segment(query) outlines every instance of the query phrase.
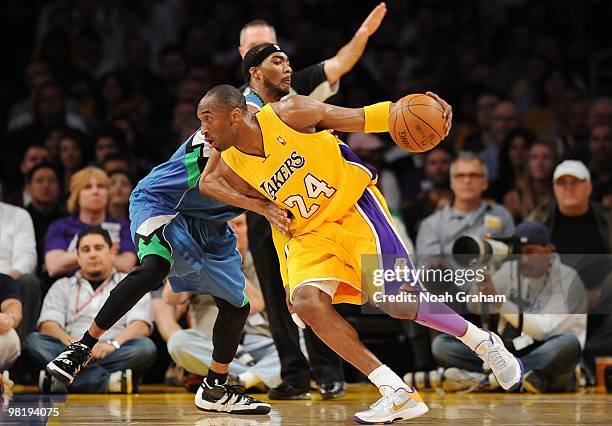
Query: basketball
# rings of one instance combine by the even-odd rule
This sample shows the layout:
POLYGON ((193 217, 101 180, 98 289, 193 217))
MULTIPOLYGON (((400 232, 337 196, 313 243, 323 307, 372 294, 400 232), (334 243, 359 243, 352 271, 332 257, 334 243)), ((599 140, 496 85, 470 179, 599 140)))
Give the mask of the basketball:
POLYGON ((427 151, 435 147, 444 137, 444 128, 445 120, 443 114, 443 108, 441 104, 433 98, 424 94, 410 94, 398 100, 391 108, 389 118, 389 133, 396 144, 403 149, 415 153, 419 153, 427 151))

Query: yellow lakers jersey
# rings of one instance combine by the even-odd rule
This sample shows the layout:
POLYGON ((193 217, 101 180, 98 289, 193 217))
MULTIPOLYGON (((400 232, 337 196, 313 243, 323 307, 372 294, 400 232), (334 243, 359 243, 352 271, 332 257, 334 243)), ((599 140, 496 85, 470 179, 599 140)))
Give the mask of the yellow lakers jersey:
POLYGON ((246 154, 233 147, 225 151, 221 155, 226 164, 236 173, 267 198, 293 214, 291 233, 294 236, 306 233, 316 228, 325 221, 337 221, 359 200, 366 188, 376 180, 376 171, 360 161, 358 157, 344 144, 328 131, 309 134, 299 132, 284 124, 268 103, 256 114, 263 136, 265 157, 254 156, 246 154))

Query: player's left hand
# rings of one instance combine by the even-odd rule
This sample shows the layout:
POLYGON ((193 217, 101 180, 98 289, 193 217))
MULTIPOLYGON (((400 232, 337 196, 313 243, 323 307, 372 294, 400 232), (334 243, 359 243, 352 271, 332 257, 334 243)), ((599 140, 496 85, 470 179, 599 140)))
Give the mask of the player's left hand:
POLYGON ((436 94, 429 91, 425 94, 435 99, 443 108, 443 113, 445 120, 445 132, 444 137, 447 137, 451 129, 452 123, 452 115, 453 117, 452 107, 445 101, 436 94))
POLYGON ((97 359, 102 359, 115 350, 115 347, 107 343, 98 342, 92 349, 92 358, 97 359))
POLYGON ((377 5, 363 22, 359 29, 358 29, 357 33, 365 33, 368 37, 375 33, 379 27, 383 19, 387 12, 386 3, 382 2, 377 5))
POLYGON ((275 204, 269 201, 265 205, 261 214, 274 226, 282 232, 284 233, 288 233, 290 229, 291 219, 289 218, 288 211, 279 207, 275 204))

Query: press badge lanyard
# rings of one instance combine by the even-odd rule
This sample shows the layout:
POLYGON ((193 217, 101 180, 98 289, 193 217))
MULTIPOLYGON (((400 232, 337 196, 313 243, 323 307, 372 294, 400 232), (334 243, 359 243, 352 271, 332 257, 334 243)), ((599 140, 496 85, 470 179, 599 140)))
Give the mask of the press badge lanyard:
POLYGON ((98 296, 104 289, 108 284, 108 282, 103 284, 95 290, 93 294, 82 304, 79 307, 79 301, 81 286, 81 282, 80 277, 77 277, 77 290, 75 308, 76 314, 79 314, 86 306, 90 304, 92 300, 98 296))
MULTIPOLYGON (((524 322, 523 313, 524 309, 523 307, 522 284, 520 267, 517 262, 517 275, 518 293, 519 323, 517 328, 522 335, 523 333, 523 320, 524 322)), ((542 287, 536 299, 540 297, 550 277, 551 270, 552 264, 551 266, 552 261, 549 260, 545 277, 543 283, 542 287)), ((529 302, 531 307, 535 301, 531 301, 529 297, 529 285, 527 289, 526 299, 525 301, 529 302)), ((514 271, 511 267, 511 275, 513 275, 514 271)))

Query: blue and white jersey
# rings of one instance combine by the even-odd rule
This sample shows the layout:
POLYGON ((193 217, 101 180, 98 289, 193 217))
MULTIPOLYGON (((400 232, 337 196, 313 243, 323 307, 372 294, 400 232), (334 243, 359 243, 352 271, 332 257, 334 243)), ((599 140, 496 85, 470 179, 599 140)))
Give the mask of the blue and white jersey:
POLYGON ((133 196, 140 192, 152 197, 169 209, 189 216, 207 220, 224 222, 230 220, 243 213, 242 209, 225 204, 202 195, 199 190, 199 184, 200 176, 210 156, 212 149, 205 141, 199 129, 183 142, 169 160, 157 166, 145 177, 140 181, 134 190, 133 196))
POLYGON ((258 110, 260 110, 265 104, 265 103, 261 97, 249 87, 247 87, 243 93, 244 94, 247 105, 247 106, 251 106, 254 107, 258 110))

